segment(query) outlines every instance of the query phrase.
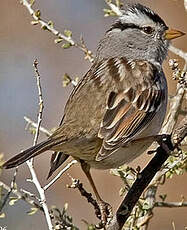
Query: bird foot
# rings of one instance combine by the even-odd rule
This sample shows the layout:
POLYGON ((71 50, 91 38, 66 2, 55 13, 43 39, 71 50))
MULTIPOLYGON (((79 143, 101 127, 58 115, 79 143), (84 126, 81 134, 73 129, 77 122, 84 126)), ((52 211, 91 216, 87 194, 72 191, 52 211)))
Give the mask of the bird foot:
POLYGON ((113 216, 112 210, 112 206, 109 204, 101 200, 101 201, 98 202, 98 204, 100 212, 97 216, 98 216, 98 217, 101 221, 96 227, 100 229, 103 228, 104 228, 105 225, 109 223, 113 216))

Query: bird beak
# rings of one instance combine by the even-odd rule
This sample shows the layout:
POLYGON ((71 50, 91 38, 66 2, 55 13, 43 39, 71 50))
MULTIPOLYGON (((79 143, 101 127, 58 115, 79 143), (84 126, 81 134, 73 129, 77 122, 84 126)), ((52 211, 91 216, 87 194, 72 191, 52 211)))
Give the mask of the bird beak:
POLYGON ((174 29, 169 29, 165 31, 165 36, 164 34, 165 38, 165 39, 170 40, 180 37, 186 34, 182 32, 174 29))

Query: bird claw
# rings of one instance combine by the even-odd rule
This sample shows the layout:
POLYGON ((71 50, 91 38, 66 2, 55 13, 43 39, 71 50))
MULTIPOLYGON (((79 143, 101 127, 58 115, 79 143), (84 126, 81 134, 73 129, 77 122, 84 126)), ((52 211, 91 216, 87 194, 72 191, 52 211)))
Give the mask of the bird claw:
POLYGON ((100 201, 98 204, 100 212, 97 216, 98 216, 98 218, 102 221, 96 226, 99 230, 100 229, 106 226, 106 224, 108 224, 112 218, 113 216, 112 210, 112 206, 109 204, 103 201, 100 201))

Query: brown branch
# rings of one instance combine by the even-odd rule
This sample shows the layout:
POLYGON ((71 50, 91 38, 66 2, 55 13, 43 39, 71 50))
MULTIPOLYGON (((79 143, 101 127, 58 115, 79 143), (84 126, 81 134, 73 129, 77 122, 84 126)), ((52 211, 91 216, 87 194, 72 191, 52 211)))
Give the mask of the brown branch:
POLYGON ((163 140, 162 146, 161 146, 157 148, 156 154, 148 164, 142 171, 137 178, 133 184, 131 188, 122 202, 110 224, 107 226, 107 230, 118 230, 122 229, 123 226, 130 215, 132 210, 140 197, 144 190, 148 185, 151 181, 155 175, 161 168, 164 163, 168 158, 171 152, 172 152, 172 148, 171 145, 173 144, 175 149, 179 146, 181 142, 187 134, 187 115, 179 124, 178 126, 173 133, 172 144, 171 143, 167 136, 166 141, 164 137, 163 140))
POLYGON ((86 198, 88 202, 89 203, 94 207, 95 211, 97 217, 99 218, 100 210, 96 200, 92 197, 92 194, 87 192, 84 188, 82 183, 79 183, 81 182, 77 179, 75 179, 70 176, 70 177, 72 181, 72 185, 68 185, 68 188, 77 188, 82 196, 86 198))

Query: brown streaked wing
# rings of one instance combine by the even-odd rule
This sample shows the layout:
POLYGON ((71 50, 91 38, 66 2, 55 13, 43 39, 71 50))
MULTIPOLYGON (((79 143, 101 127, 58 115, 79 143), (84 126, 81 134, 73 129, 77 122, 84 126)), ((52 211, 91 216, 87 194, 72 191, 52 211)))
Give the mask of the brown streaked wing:
MULTIPOLYGON (((103 139, 103 144, 99 152, 96 157, 97 162, 98 161, 102 160, 113 153, 117 149, 122 146, 129 141, 134 139, 149 124, 155 115, 160 105, 163 98, 163 93, 159 83, 160 80, 155 76, 153 68, 151 64, 145 62, 142 64, 137 61, 135 65, 131 69, 128 73, 133 81, 132 87, 125 87, 122 92, 121 84, 118 92, 111 92, 108 100, 107 109, 105 115, 101 124, 100 130, 98 136, 103 139), (143 67, 148 68, 144 75, 143 67), (133 77, 135 73, 135 77, 133 77)), ((120 68, 126 68, 122 61, 120 68)), ((124 74, 128 70, 122 71, 124 74)), ((123 79, 126 79, 125 75, 123 79)))

